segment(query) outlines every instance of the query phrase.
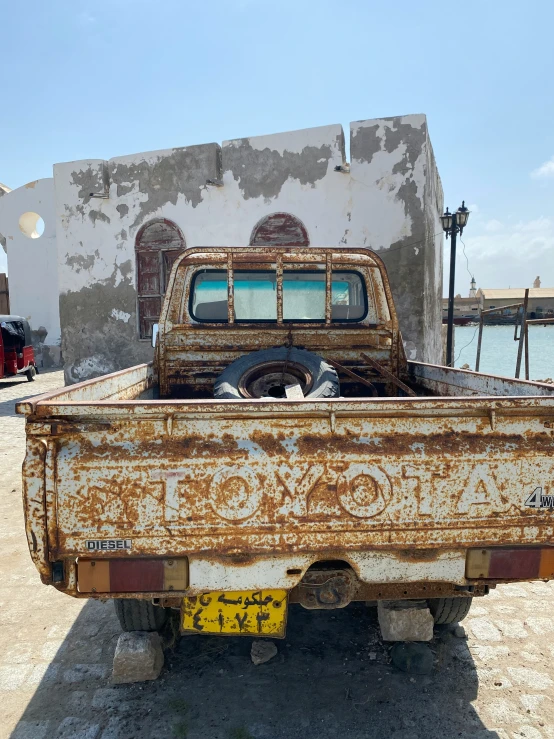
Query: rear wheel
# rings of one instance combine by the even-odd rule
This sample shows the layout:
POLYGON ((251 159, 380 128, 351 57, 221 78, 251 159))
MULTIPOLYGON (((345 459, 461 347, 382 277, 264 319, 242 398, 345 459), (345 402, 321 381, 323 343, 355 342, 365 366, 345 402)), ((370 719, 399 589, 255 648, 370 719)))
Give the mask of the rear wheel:
POLYGON ((472 601, 472 597, 457 597, 455 598, 448 598, 430 599, 428 603, 430 611, 433 616, 435 624, 446 624, 457 623, 461 621, 468 615, 472 601))
POLYGON ((162 629, 168 618, 168 609, 153 605, 151 601, 136 599, 114 599, 115 610, 122 629, 125 631, 158 631, 162 629))
POLYGON ((30 382, 34 381, 35 377, 37 373, 35 367, 31 366, 25 373, 26 376, 28 381, 30 382))

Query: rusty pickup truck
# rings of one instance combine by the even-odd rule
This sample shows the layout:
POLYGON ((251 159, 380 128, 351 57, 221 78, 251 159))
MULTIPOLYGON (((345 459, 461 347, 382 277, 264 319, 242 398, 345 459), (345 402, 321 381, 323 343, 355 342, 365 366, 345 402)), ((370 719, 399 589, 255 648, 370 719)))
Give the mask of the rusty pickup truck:
POLYGON ((185 633, 284 636, 289 603, 312 609, 342 608, 352 601, 426 600, 436 623, 456 622, 467 614, 473 596, 483 596, 498 583, 554 578, 554 386, 407 361, 384 263, 369 249, 282 247, 188 248, 174 263, 159 321, 154 361, 18 403, 18 412, 26 416, 27 447, 23 470, 26 529, 31 556, 44 582, 73 597, 112 599, 124 630, 160 630, 172 612, 185 633))

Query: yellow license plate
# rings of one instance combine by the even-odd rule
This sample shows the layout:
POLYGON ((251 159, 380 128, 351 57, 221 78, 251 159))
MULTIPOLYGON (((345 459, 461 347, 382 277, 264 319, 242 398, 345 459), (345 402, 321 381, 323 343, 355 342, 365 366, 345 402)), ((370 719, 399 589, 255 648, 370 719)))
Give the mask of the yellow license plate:
POLYGON ((287 590, 264 590, 262 591, 238 591, 212 592, 193 597, 185 597, 182 606, 182 627, 184 631, 193 633, 227 635, 271 636, 281 638, 285 636, 287 613, 287 590))

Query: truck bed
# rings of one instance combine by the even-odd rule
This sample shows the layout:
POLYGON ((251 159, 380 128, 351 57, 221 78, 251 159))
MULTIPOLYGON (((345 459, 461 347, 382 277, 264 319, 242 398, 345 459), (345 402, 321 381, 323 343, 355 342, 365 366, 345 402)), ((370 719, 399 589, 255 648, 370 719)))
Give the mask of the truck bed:
MULTIPOLYGON (((404 578, 464 583, 465 550, 471 546, 550 543, 554 533, 551 511, 524 506, 527 498, 540 486, 546 494, 554 494, 554 386, 410 362, 411 384, 424 394, 420 397, 307 400, 265 400, 222 401, 155 399, 152 367, 145 364, 18 403, 18 412, 27 416, 27 450, 24 466, 24 502, 30 551, 45 583, 52 580, 51 562, 87 556, 87 542, 104 539, 128 541, 132 556, 189 556, 191 593, 223 583, 225 588, 291 587, 320 556, 349 563, 365 583, 404 578)), ((78 596, 74 575, 70 577, 65 590, 78 596)), ((122 556, 122 552, 102 551, 97 556, 122 556)))

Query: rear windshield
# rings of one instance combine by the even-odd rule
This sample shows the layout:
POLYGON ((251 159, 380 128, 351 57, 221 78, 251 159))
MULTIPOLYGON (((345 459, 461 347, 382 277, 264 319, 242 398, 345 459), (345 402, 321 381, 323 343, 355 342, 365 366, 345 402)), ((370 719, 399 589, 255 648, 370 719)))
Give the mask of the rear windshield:
MULTIPOLYGON (((254 271, 235 270, 234 275, 234 297, 235 321, 277 321, 277 310, 276 274, 274 270, 254 271)), ((321 322, 325 320, 325 301, 326 279, 325 271, 283 271, 283 320, 321 322)), ((227 283, 227 270, 203 270, 196 273, 193 280, 190 309, 191 317, 196 321, 223 322, 228 320, 227 283)), ((368 313, 368 304, 364 279, 359 273, 352 271, 332 270, 332 321, 362 321, 368 313)))

